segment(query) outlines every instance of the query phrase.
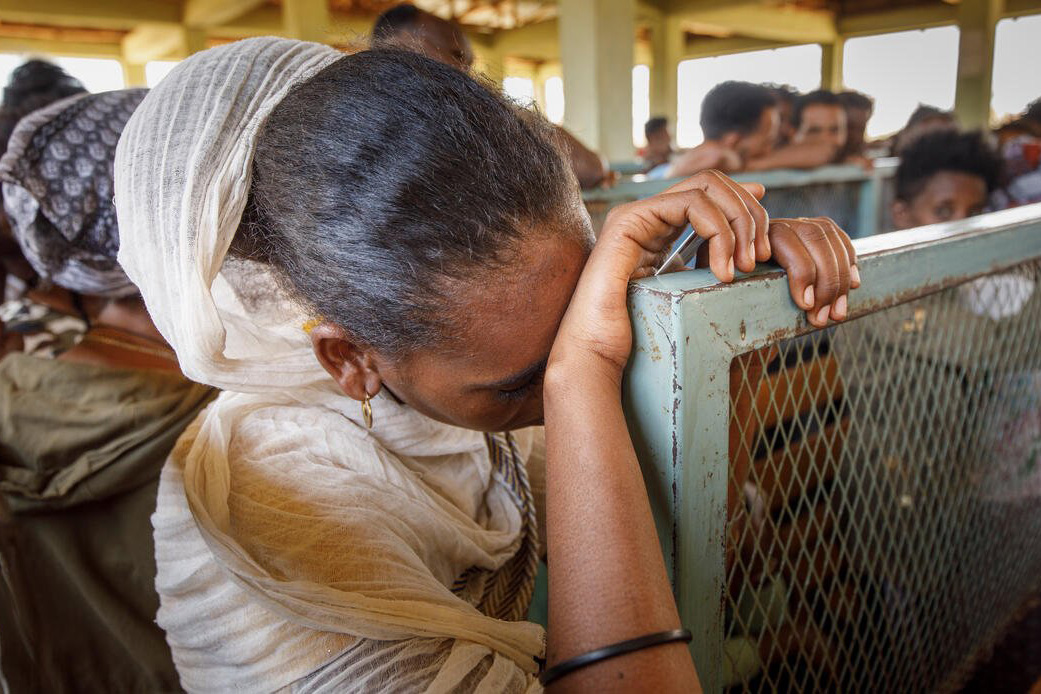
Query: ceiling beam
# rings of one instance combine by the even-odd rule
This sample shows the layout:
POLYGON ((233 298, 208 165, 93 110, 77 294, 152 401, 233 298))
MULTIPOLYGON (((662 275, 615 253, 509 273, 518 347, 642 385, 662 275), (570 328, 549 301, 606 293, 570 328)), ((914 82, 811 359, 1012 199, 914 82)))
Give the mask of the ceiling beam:
POLYGON ((124 59, 129 63, 138 64, 144 64, 153 60, 180 59, 186 57, 188 53, 187 39, 185 27, 174 24, 142 24, 131 31, 122 39, 122 50, 124 59))
POLYGON ((1015 17, 1041 13, 1041 0, 1005 0, 1005 16, 1015 17))
POLYGON ((121 49, 119 43, 104 43, 25 38, 0 37, 0 52, 5 53, 40 55, 54 55, 78 57, 112 58, 117 59, 121 58, 121 49))
POLYGON ((209 27, 229 22, 251 11, 264 4, 264 0, 185 0, 183 20, 185 24, 195 27, 209 27))
POLYGON ((854 15, 840 19, 838 23, 839 33, 846 37, 922 29, 955 24, 957 20, 957 7, 953 5, 944 4, 940 5, 911 7, 854 15))
POLYGON ((724 2, 717 0, 709 0, 705 2, 688 2, 675 3, 673 15, 684 25, 697 29, 697 33, 713 33, 723 37, 738 36, 791 43, 832 43, 839 36, 834 17, 829 12, 800 9, 796 7, 767 5, 753 1, 724 2))
POLYGON ((794 45, 792 42, 769 40, 746 37, 716 38, 710 37, 689 37, 685 44, 685 48, 682 58, 684 60, 718 56, 760 50, 774 49, 794 45))
POLYGON ((129 2, 125 0, 0 0, 0 21, 58 26, 129 30, 142 23, 179 23, 181 19, 181 8, 179 4, 160 0, 151 0, 147 2, 129 2))

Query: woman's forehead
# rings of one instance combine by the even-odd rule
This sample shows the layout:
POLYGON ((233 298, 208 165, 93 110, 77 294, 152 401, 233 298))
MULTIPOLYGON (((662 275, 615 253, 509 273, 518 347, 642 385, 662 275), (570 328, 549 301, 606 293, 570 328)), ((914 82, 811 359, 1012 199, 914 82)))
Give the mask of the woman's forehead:
POLYGON ((574 240, 557 236, 532 239, 518 253, 514 261, 500 272, 485 273, 460 296, 461 349, 455 352, 475 369, 474 380, 493 382, 522 371, 547 357, 561 319, 568 305, 587 255, 585 248, 574 240))

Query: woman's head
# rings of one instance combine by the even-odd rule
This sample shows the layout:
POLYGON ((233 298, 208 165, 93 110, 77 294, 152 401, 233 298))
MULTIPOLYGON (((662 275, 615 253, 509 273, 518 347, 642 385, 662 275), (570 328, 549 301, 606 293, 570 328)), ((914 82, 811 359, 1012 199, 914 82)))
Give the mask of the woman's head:
POLYGON ((142 88, 91 94, 83 94, 56 102, 20 120, 8 143, 8 151, 0 161, 0 179, 3 183, 4 203, 19 248, 40 277, 73 292, 119 298, 137 294, 137 289, 117 263, 119 233, 113 201, 113 164, 117 142, 128 119, 148 91, 142 88))
POLYGON ((421 56, 397 51, 369 51, 340 59, 292 91, 272 112, 257 140, 249 204, 235 242, 235 252, 265 260, 278 270, 294 294, 324 321, 311 332, 317 357, 348 395, 360 399, 385 387, 413 407, 437 419, 472 428, 499 429, 531 424, 541 419, 540 372, 592 239, 574 178, 548 124, 462 73, 421 56))

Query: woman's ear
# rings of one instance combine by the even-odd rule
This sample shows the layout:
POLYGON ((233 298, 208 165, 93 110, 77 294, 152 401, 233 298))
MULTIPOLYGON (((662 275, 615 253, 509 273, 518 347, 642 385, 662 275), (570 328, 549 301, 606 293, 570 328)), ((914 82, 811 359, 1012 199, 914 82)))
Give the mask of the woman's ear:
POLYGON ((311 330, 310 335, 314 352, 319 362, 338 384, 345 394, 354 399, 360 401, 377 394, 382 387, 382 382, 372 350, 349 335, 340 326, 327 322, 321 322, 311 330))

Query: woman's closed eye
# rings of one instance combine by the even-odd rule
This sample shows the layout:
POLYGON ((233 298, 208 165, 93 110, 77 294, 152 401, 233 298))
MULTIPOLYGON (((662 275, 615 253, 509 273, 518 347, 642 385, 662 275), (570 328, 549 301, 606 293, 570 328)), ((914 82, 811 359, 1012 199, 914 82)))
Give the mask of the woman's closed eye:
POLYGON ((543 362, 539 367, 537 371, 530 376, 526 381, 520 381, 516 384, 511 384, 503 386, 497 389, 496 394, 497 398, 506 402, 512 402, 521 400, 528 396, 533 389, 541 385, 545 371, 545 363, 543 362))

